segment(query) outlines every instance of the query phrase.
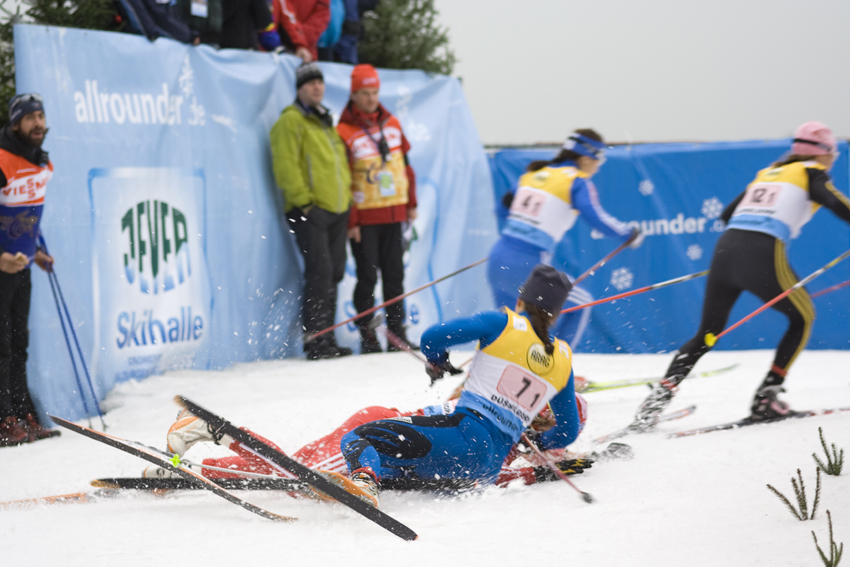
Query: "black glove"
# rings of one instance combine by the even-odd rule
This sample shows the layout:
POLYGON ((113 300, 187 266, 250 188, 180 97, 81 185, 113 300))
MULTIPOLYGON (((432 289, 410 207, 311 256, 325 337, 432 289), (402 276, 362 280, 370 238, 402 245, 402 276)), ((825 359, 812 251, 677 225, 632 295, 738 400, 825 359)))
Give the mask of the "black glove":
POLYGON ((461 374, 463 371, 453 366, 448 359, 446 354, 446 361, 439 364, 429 363, 426 368, 426 372, 431 379, 431 385, 443 377, 445 373, 452 375, 461 374))
MULTIPOLYGON (((594 460, 583 458, 585 459, 567 459, 557 462, 556 465, 561 472, 567 476, 581 474, 587 469, 591 468, 594 460)), ((545 482, 559 480, 559 478, 548 466, 541 466, 533 468, 537 482, 545 482)))
POLYGON ((509 191, 504 194, 501 201, 504 207, 509 210, 511 208, 514 197, 514 193, 509 191))

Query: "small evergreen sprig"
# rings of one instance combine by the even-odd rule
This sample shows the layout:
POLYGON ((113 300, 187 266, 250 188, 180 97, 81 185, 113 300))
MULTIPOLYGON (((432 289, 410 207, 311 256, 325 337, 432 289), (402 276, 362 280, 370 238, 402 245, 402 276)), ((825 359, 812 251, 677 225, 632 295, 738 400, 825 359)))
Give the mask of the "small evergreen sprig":
POLYGON ((822 427, 819 427, 819 434, 821 443, 826 456, 826 465, 813 452, 813 457, 818 467, 822 469, 826 474, 839 476, 843 468, 844 456, 844 451, 842 448, 839 452, 836 448, 835 444, 831 444, 832 449, 832 453, 831 455, 823 434, 822 427))
POLYGON ((792 477, 791 481, 794 489, 799 510, 795 508, 787 498, 775 488, 769 484, 766 486, 783 501, 792 513, 798 520, 802 521, 814 519, 819 501, 821 486, 821 469, 817 467, 816 474, 816 486, 814 499, 810 516, 808 513, 808 507, 804 484, 800 469, 797 469, 798 479, 792 477))
POLYGON ((828 558, 819 545, 814 530, 812 533, 816 547, 823 562, 826 567, 837 567, 843 553, 843 543, 836 545, 833 536, 833 528, 831 520, 831 515, 829 510, 827 510, 828 523, 829 527, 829 536, 830 540, 829 545, 829 551, 830 553, 828 558))

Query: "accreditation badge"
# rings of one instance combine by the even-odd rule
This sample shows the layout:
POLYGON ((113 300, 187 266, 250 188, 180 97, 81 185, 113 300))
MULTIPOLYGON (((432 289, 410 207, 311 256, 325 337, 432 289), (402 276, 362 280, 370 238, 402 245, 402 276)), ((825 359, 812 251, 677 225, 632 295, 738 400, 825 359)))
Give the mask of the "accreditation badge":
POLYGON ((387 171, 381 171, 379 175, 379 185, 381 197, 394 197, 396 194, 396 187, 392 173, 387 171))

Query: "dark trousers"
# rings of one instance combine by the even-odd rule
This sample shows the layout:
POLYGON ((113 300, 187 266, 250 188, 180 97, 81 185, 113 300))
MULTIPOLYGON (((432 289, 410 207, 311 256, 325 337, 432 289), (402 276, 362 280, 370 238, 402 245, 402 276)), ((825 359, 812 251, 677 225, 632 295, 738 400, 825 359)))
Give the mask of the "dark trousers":
MULTIPOLYGON (((302 253, 305 261, 304 284, 302 307, 303 324, 307 333, 313 333, 334 325, 337 299, 337 286, 345 274, 346 252, 345 245, 347 236, 348 212, 337 214, 315 207, 306 215, 299 209, 294 209, 287 213, 290 228, 294 231, 298 248, 302 253)), ((334 343, 332 334, 327 334, 325 340, 334 343)))
MULTIPOLYGON (((388 224, 366 225, 360 226, 361 242, 350 241, 353 255, 356 263, 357 279, 353 300, 355 309, 358 313, 372 308, 376 302, 374 292, 377 282, 379 269, 381 274, 384 302, 404 293, 403 235, 401 222, 388 224)), ((404 303, 400 301, 385 307, 388 328, 397 334, 403 330, 405 316, 404 303)), ((357 320, 357 325, 366 325, 374 317, 370 314, 357 320)))
POLYGON ((24 417, 28 414, 37 415, 28 390, 26 369, 28 340, 28 318, 31 295, 31 279, 30 268, 14 274, 0 272, 0 420, 10 416, 24 417))
MULTIPOLYGON (((784 242, 766 234, 752 231, 729 229, 722 235, 717 244, 710 268, 703 307, 702 320, 697 334, 682 347, 665 375, 675 384, 684 379, 699 359, 709 348, 705 343, 705 335, 709 333, 718 334, 724 330, 731 310, 742 292, 749 291, 766 303, 800 281, 788 264, 784 242)), ((787 317, 789 325, 776 350, 773 371, 782 377, 808 342, 815 315, 814 307, 806 290, 801 287, 771 307, 787 317)))

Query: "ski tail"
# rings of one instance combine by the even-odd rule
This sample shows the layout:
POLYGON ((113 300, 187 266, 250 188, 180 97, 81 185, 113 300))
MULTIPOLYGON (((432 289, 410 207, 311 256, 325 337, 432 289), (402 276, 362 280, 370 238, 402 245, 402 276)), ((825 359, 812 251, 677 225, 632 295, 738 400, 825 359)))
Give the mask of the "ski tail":
POLYGON ((23 509, 35 507, 43 505, 66 504, 77 503, 89 503, 99 499, 96 495, 82 492, 68 494, 33 498, 2 502, 0 502, 0 510, 23 509))
MULTIPOLYGON (((118 478, 102 478, 91 481, 91 486, 103 488, 141 490, 190 490, 201 489, 202 487, 183 478, 156 478, 120 477, 118 478)), ((299 492, 309 490, 305 483, 296 480, 283 478, 221 478, 217 479, 209 479, 219 486, 227 490, 253 490, 299 492)))
POLYGON ((297 476, 300 480, 337 501, 347 506, 400 538, 411 541, 418 537, 414 531, 385 513, 361 500, 290 457, 264 443, 226 420, 182 396, 176 396, 175 401, 194 415, 206 421, 212 427, 230 436, 274 466, 282 468, 297 476))
MULTIPOLYGON (((635 429, 630 425, 623 428, 593 440, 594 445, 603 443, 624 437, 630 434, 635 433, 635 429)), ((659 423, 683 418, 693 413, 696 409, 695 404, 687 407, 661 416, 659 423)))
POLYGON ((65 428, 153 463, 174 473, 188 481, 208 490, 230 502, 267 519, 278 521, 293 521, 297 518, 279 515, 254 505, 225 490, 206 478, 190 470, 175 465, 161 454, 143 445, 108 434, 83 427, 66 420, 50 415, 49 417, 57 424, 65 428))
POLYGON ((749 417, 736 421, 678 432, 669 434, 667 438, 676 438, 694 436, 716 431, 732 430, 753 425, 761 425, 794 419, 821 416, 837 413, 850 412, 850 407, 835 408, 815 410, 795 411, 786 416, 762 420, 754 420, 749 417))
MULTIPOLYGON (((579 393, 589 393, 599 391, 629 387, 643 385, 650 385, 663 379, 663 377, 652 377, 654 378, 633 379, 617 381, 602 382, 588 381, 579 393)), ((713 376, 726 373, 736 368, 738 363, 726 367, 702 372, 690 375, 689 379, 713 376)))

